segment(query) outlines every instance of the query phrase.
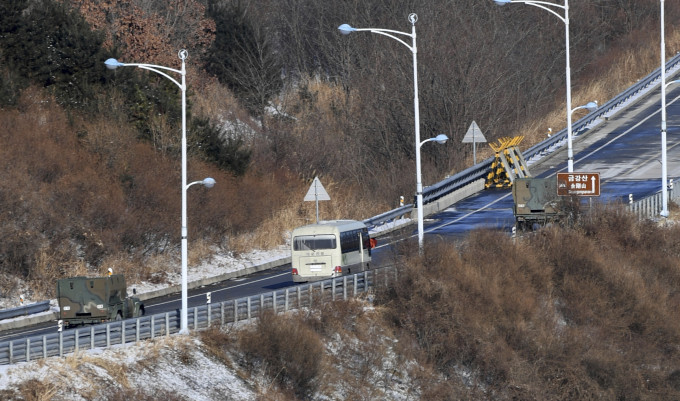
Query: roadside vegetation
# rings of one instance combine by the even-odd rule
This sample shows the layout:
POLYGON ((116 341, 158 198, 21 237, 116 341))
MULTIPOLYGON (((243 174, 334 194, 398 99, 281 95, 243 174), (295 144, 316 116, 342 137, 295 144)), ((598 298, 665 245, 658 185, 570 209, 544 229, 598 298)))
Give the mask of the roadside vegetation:
POLYGON ((680 305, 679 283, 680 225, 640 221, 623 207, 610 206, 582 214, 573 227, 552 226, 514 239, 501 231, 475 230, 461 244, 429 241, 422 257, 415 246, 400 247, 397 279, 369 295, 347 301, 313 302, 312 307, 283 314, 267 312, 255 321, 200 331, 197 337, 174 336, 146 342, 134 352, 112 349, 109 357, 86 353, 37 361, 10 369, 27 378, 0 390, 0 395, 7 400, 72 399, 77 395, 94 400, 157 399, 160 393, 169 400, 191 398, 192 391, 203 392, 212 386, 213 397, 225 396, 265 401, 326 400, 645 400, 668 400, 680 398, 680 323, 674 318, 680 305), (214 373, 219 371, 234 386, 245 389, 243 393, 228 392, 214 373), (169 381, 181 380, 183 385, 170 394, 165 389, 169 381), (30 372, 42 370, 50 373, 38 379, 30 372), (116 357, 115 352, 127 352, 126 357, 116 357), (88 386, 66 385, 88 381, 88 386))
POLYGON ((680 305, 680 264, 680 225, 662 225, 648 220, 640 221, 624 207, 612 205, 583 213, 573 227, 552 226, 515 239, 502 232, 483 230, 472 232, 459 247, 444 241, 428 246, 424 255, 408 247, 401 249, 403 260, 396 282, 376 292, 375 299, 332 303, 291 315, 268 314, 230 340, 218 331, 202 333, 203 341, 234 350, 246 371, 268 377, 285 398, 269 393, 261 399, 318 399, 325 395, 334 400, 332 391, 344 390, 341 400, 388 399, 386 389, 408 381, 410 399, 437 400, 664 400, 680 398, 680 324, 674 317, 680 305), (387 363, 401 373, 376 378, 376 372, 384 372, 387 363))
MULTIPOLYGON (((404 12, 401 2, 389 0, 376 7, 366 4, 255 0, 243 2, 213 0, 167 1, 19 0, 0 4, 0 118, 3 166, 0 193, 0 297, 17 299, 20 291, 29 299, 52 298, 55 279, 74 274, 97 275, 112 267, 132 281, 161 281, 167 269, 178 269, 180 198, 180 97, 177 87, 160 75, 134 68, 105 69, 107 57, 179 68, 178 49, 187 48, 189 181, 211 176, 218 182, 214 188, 192 187, 188 194, 190 265, 220 249, 236 253, 256 248, 265 249, 284 244, 288 230, 314 220, 314 202, 301 202, 312 179, 318 175, 333 200, 321 203, 321 218, 366 218, 396 207, 402 194, 408 201, 413 193, 414 160, 412 59, 400 43, 366 33, 343 36, 336 31, 340 23, 408 30, 407 12, 417 12, 421 132, 422 139, 445 132, 451 139, 448 145, 428 147, 422 154, 425 186, 471 165, 472 149, 460 141, 474 119, 490 141, 509 135, 524 135, 523 147, 544 139, 549 126, 555 132, 564 126, 564 58, 563 25, 548 13, 521 6, 498 7, 491 1, 466 0, 452 5, 441 0, 422 1, 404 12)), ((575 1, 570 6, 574 105, 596 99, 604 102, 658 66, 658 1, 575 1)), ((680 47, 680 33, 671 24, 665 32, 668 55, 680 47)), ((667 21, 680 17, 680 6, 666 4, 667 21)), ((490 150, 479 147, 480 157, 491 156, 490 150)))
MULTIPOLYGON (((192 187, 189 193, 190 265, 220 249, 236 253, 282 245, 289 229, 314 220, 314 204, 301 201, 312 179, 319 175, 332 200, 320 203, 322 219, 370 217, 396 206, 400 195, 410 198, 414 190, 413 91, 411 56, 399 43, 363 32, 342 37, 335 28, 342 23, 409 31, 407 13, 417 12, 421 132, 422 139, 445 133, 452 139, 447 146, 423 149, 423 173, 426 186, 472 164, 472 148, 460 142, 474 119, 489 140, 523 134, 526 148, 565 127, 563 24, 548 13, 519 5, 498 7, 491 1, 422 0, 406 11, 400 1, 362 2, 167 0, 15 0, 0 3, 0 158, 0 298, 18 299, 20 291, 33 300, 53 298, 56 278, 75 275, 102 275, 109 266, 132 282, 163 281, 167 269, 179 269, 180 163, 180 98, 177 88, 165 78, 130 67, 108 72, 102 62, 108 58, 179 68, 177 50, 187 48, 189 181, 215 177, 215 188, 192 187)), ((474 231, 461 245, 429 241, 424 256, 407 247, 399 248, 399 282, 364 299, 326 304, 289 315, 268 314, 251 326, 211 329, 200 334, 200 354, 236 372, 261 400, 334 399, 361 400, 390 398, 394 390, 406 399, 449 400, 460 399, 661 400, 680 398, 680 324, 674 317, 678 309, 680 227, 638 220, 621 208, 600 206, 592 214, 583 212, 572 227, 550 227, 515 240, 495 231, 474 231)), ((659 66, 658 0, 575 0, 570 3, 574 105, 607 100, 659 66)), ((179 342, 150 349, 146 359, 134 364, 96 362, 81 354, 66 359, 67 367, 45 379, 27 381, 0 393, 2 399, 54 399, 71 390, 57 378, 79 372, 106 371, 105 381, 83 390, 82 397, 95 400, 107 388, 109 399, 180 399, 175 393, 133 385, 135 372, 155 372, 154 360, 196 368, 195 344, 179 342)), ((680 51, 680 31, 670 24, 666 27, 667 55, 680 51)), ((666 22, 680 19, 680 4, 666 2, 666 22)), ((491 155, 491 150, 479 147, 480 159, 491 155)))

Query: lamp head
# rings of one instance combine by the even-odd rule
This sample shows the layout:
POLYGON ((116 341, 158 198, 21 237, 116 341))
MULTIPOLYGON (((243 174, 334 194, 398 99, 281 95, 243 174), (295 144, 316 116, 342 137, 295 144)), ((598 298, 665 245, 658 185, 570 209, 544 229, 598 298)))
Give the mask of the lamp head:
POLYGON ((447 135, 443 134, 438 134, 433 140, 440 144, 445 144, 448 140, 449 139, 447 135))
POLYGON ((598 102, 596 101, 591 101, 585 105, 585 108, 589 111, 595 111, 598 107, 598 102))
POLYGON ((338 28, 343 35, 347 35, 351 33, 352 32, 356 31, 356 29, 352 27, 348 24, 343 24, 338 27, 338 28))
POLYGON ((120 62, 117 60, 113 58, 110 58, 105 61, 106 68, 113 70, 121 66, 125 66, 125 64, 120 62))
POLYGON ((512 2, 512 0, 494 0, 494 2, 498 5, 503 5, 508 4, 512 2))
POLYGON ((208 188, 212 188, 216 183, 216 182, 213 178, 209 177, 207 177, 202 181, 202 185, 203 185, 208 188))

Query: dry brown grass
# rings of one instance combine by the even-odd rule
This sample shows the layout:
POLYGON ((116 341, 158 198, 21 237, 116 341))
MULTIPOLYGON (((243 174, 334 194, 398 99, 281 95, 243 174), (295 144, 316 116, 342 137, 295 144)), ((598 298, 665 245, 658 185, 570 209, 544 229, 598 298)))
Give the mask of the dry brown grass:
MULTIPOLYGON (((613 52, 606 60, 607 64, 606 71, 598 71, 587 79, 587 84, 573 87, 572 95, 572 107, 583 105, 596 99, 600 105, 632 85, 637 81, 659 67, 660 63, 660 52, 659 46, 641 46, 634 49, 624 49, 617 53, 613 52)), ((517 133, 510 136, 524 135, 525 139, 521 147, 526 149, 547 138, 548 128, 552 129, 553 135, 566 127, 566 103, 562 102, 553 111, 538 119, 526 122, 517 133)), ((666 33, 666 44, 668 52, 667 60, 680 49, 680 30, 669 28, 666 33)), ((479 145, 477 151, 477 161, 493 156, 493 150, 487 146, 479 145)), ((585 112, 577 111, 573 115, 573 121, 576 121, 583 116, 585 112)), ((599 64, 604 66, 604 61, 599 64)), ((471 160, 467 163, 472 164, 471 160)))
MULTIPOLYGON (((5 168, 0 203, 8 221, 16 222, 3 226, 3 268, 7 274, 27 280, 35 298, 49 298, 54 296, 53 282, 58 278, 75 275, 100 276, 109 267, 127 276, 129 281, 153 280, 163 282, 168 263, 179 252, 179 163, 169 155, 157 150, 162 144, 139 143, 132 129, 123 122, 115 120, 116 110, 122 107, 122 99, 112 98, 111 107, 100 120, 87 121, 72 119, 47 96, 35 88, 23 91, 17 110, 0 110, 0 120, 14 128, 3 135, 5 168)), ((256 170, 237 180, 227 172, 217 171, 199 162, 191 161, 190 176, 213 176, 219 184, 209 191, 192 190, 189 216, 192 247, 190 264, 197 264, 211 253, 215 246, 229 247, 232 237, 254 231, 264 216, 273 217, 282 200, 293 199, 293 193, 304 196, 304 184, 296 177, 279 170, 262 177, 256 170)), ((285 230, 280 227, 268 240, 264 230, 256 242, 244 242, 243 248, 252 249, 254 244, 266 248, 282 244, 285 230)))
MULTIPOLYGON (((272 249, 288 242, 290 233, 295 227, 316 223, 316 201, 302 202, 311 182, 298 185, 298 190, 285 199, 281 199, 277 208, 269 212, 266 217, 254 231, 239 235, 230 241, 231 248, 238 252, 245 252, 255 249, 272 249)), ((356 192, 352 191, 351 186, 343 185, 321 177, 322 184, 332 200, 319 202, 319 220, 350 219, 360 220, 370 217, 370 213, 376 210, 376 203, 366 199, 358 198, 356 192)), ((391 205, 383 205, 383 209, 389 209, 391 205)))
POLYGON ((51 401, 59 391, 61 386, 49 381, 42 381, 35 379, 31 379, 18 385, 18 391, 20 395, 20 399, 27 401, 51 401))
POLYGON ((94 380, 98 375, 94 371, 104 371, 110 379, 110 381, 123 388, 130 388, 130 383, 128 379, 130 372, 130 366, 126 363, 113 361, 109 359, 96 356, 83 352, 76 352, 65 357, 60 365, 54 364, 56 373, 63 377, 71 377, 75 371, 81 380, 87 381, 90 384, 82 386, 85 392, 84 396, 95 397, 99 391, 97 387, 101 384, 94 380))
POLYGON ((232 360, 230 352, 235 348, 237 337, 235 331, 228 327, 221 327, 213 326, 199 333, 200 338, 203 345, 210 355, 212 355, 217 358, 220 362, 227 366, 232 366, 232 360))
MULTIPOLYGON (((409 365, 408 372, 403 368, 413 355, 404 356, 395 350, 391 326, 381 319, 381 314, 372 309, 365 311, 370 304, 363 299, 331 302, 314 302, 315 307, 293 313, 276 315, 268 311, 254 326, 247 326, 236 329, 228 327, 213 327, 200 333, 201 341, 207 353, 231 368, 238 370, 244 379, 257 382, 258 400, 287 400, 312 399, 320 395, 342 394, 343 399, 352 400, 385 399, 385 394, 395 382, 415 377, 418 383, 434 385, 437 376, 430 370, 409 365)), ((406 392, 417 398, 421 389, 415 388, 406 392)))
POLYGON ((296 204, 291 204, 273 212, 273 215, 265 219, 259 227, 254 232, 241 234, 231 240, 231 248, 235 251, 244 253, 254 249, 272 249, 287 242, 287 233, 300 224, 299 209, 296 204))
POLYGON ((20 292, 18 279, 10 275, 0 275, 0 295, 4 298, 15 299, 18 307, 20 292))
POLYGON ((238 101, 230 90, 224 86, 219 84, 215 78, 208 78, 199 73, 194 76, 200 80, 191 83, 192 91, 193 111, 202 116, 229 116, 230 119, 237 119, 242 123, 251 124, 251 128, 257 131, 252 119, 244 109, 239 105, 238 101))
POLYGON ((321 369, 324 350, 323 344, 319 336, 294 315, 287 317, 281 316, 269 311, 262 313, 255 326, 251 329, 239 332, 239 346, 244 354, 248 368, 252 371, 264 371, 266 375, 283 388, 295 393, 297 397, 306 398, 312 395, 317 387, 323 373, 321 369))
MULTIPOLYGON (((676 260, 680 254, 679 227, 673 226, 661 227, 651 222, 638 222, 634 216, 617 207, 606 207, 584 216, 574 228, 551 227, 514 242, 503 233, 480 231, 471 233, 464 246, 458 250, 445 243, 429 245, 423 258, 415 256, 409 260, 396 285, 379 294, 378 299, 386 318, 404 338, 413 340, 419 352, 455 385, 447 390, 468 392, 482 387, 487 389, 474 399, 675 399, 680 396, 676 367, 680 361, 680 325, 674 317, 680 302, 676 289, 680 283, 680 266, 676 260), (460 387, 460 370, 470 372, 469 383, 460 387)), ((434 387, 430 399, 451 399, 434 387)))

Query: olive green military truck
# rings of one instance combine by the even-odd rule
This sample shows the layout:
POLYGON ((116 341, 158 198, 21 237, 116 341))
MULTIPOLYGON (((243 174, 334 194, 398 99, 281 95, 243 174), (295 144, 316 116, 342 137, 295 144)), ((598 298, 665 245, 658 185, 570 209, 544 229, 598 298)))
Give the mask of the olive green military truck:
POLYGON ((545 178, 516 178, 513 183, 512 188, 512 192, 514 203, 513 211, 515 216, 517 230, 531 230, 535 228, 558 220, 562 215, 560 208, 560 202, 557 192, 557 183, 556 176, 545 178))
POLYGON ((79 277, 65 278, 57 281, 57 295, 59 307, 59 318, 66 326, 73 325, 91 324, 142 316, 144 315, 144 305, 137 297, 128 297, 124 276, 120 274, 97 278, 79 277))

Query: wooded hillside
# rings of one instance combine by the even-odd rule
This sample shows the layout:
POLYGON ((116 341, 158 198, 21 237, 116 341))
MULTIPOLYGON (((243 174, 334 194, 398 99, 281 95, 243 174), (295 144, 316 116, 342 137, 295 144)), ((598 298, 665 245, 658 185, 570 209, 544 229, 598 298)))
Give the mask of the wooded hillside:
MULTIPOLYGON (((302 199, 310 179, 320 176, 334 200, 323 206, 324 217, 366 218, 395 206, 401 194, 410 200, 415 188, 413 85, 412 54, 399 42, 363 31, 343 37, 336 28, 342 23, 410 32, 409 13, 417 13, 418 66, 421 140, 445 132, 452 140, 445 146, 423 147, 424 185, 430 184, 471 165, 472 146, 460 142, 472 120, 476 121, 489 141, 504 136, 526 134, 525 146, 541 139, 549 126, 556 130, 564 126, 564 24, 548 12, 522 5, 496 6, 492 0, 331 2, 303 0, 257 0, 225 1, 195 0, 19 0, 0 3, 0 118, 4 164, 0 184, 0 293, 11 291, 16 276, 35 283, 34 291, 51 292, 51 278, 77 273, 95 273, 112 264, 135 280, 150 279, 160 272, 148 268, 148 258, 176 254, 179 243, 181 106, 178 87, 164 77, 134 68, 106 69, 103 62, 111 56, 121 61, 180 67, 177 50, 187 48, 189 181, 211 176, 219 183, 211 189, 192 187, 189 194, 189 235, 194 256, 213 245, 238 250, 248 246, 270 246, 282 243, 284 232, 312 217, 302 199)), ((570 5, 574 106, 596 98, 603 102, 658 66, 659 4, 654 0, 571 0, 570 5)), ((667 28, 667 54, 674 54, 679 43, 671 22, 667 28)), ((678 3, 666 4, 666 21, 676 21, 680 15, 678 3)))

